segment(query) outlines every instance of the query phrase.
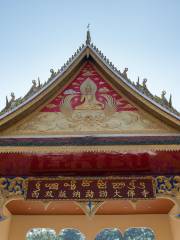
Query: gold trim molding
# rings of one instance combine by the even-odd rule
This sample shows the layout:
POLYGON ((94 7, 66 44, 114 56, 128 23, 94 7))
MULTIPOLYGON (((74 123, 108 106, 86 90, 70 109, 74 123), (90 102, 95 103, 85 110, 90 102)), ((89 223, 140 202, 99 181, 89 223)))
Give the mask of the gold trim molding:
POLYGON ((156 151, 164 151, 168 152, 175 151, 180 151, 180 145, 176 144, 178 145, 127 145, 121 146, 117 145, 111 146, 50 146, 36 147, 32 146, 24 147, 0 147, 0 152, 2 153, 6 153, 10 152, 19 153, 72 153, 91 152, 104 152, 108 153, 113 152, 119 152, 119 153, 128 151, 131 152, 135 152, 156 151))

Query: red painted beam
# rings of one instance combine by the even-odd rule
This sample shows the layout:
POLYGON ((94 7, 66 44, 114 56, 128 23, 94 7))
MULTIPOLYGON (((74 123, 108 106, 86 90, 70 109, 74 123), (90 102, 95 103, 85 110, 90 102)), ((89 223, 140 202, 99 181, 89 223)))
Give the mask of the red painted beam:
POLYGON ((91 152, 87 153, 74 153, 42 154, 13 153, 0 153, 0 176, 30 176, 43 175, 41 176, 50 175, 96 175, 117 174, 140 175, 145 174, 143 175, 170 174, 180 174, 180 151, 169 152, 161 151, 152 152, 152 151, 146 152, 117 153, 116 152, 110 153, 97 153, 91 152))

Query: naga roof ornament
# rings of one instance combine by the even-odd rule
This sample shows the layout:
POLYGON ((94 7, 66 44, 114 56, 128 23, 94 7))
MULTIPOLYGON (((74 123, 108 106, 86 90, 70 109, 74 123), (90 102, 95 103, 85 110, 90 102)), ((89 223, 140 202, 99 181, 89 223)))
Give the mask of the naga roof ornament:
POLYGON ((32 85, 30 89, 25 96, 20 98, 16 99, 14 93, 11 93, 11 97, 10 101, 6 96, 6 105, 4 109, 0 113, 0 120, 6 115, 10 113, 15 110, 22 105, 23 105, 39 94, 66 71, 67 69, 78 57, 86 48, 90 48, 103 62, 110 70, 118 76, 120 80, 124 82, 134 90, 157 106, 171 114, 175 115, 179 120, 180 114, 172 105, 172 97, 171 93, 168 101, 165 95, 166 95, 166 91, 163 90, 160 97, 152 94, 147 86, 147 80, 148 79, 144 78, 141 85, 139 77, 136 83, 128 78, 128 68, 126 67, 123 72, 117 69, 109 59, 91 42, 90 27, 89 23, 87 27, 86 40, 86 45, 82 44, 76 51, 67 61, 61 68, 56 71, 54 69, 50 69, 51 74, 47 81, 43 83, 45 84, 40 83, 40 79, 32 81, 32 85))

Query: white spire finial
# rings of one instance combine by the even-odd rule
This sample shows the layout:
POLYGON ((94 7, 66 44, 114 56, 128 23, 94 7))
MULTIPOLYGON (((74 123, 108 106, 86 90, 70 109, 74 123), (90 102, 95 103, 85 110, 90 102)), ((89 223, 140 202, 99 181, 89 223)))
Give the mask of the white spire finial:
POLYGON ((90 30, 90 24, 88 22, 87 29, 89 32, 90 30))

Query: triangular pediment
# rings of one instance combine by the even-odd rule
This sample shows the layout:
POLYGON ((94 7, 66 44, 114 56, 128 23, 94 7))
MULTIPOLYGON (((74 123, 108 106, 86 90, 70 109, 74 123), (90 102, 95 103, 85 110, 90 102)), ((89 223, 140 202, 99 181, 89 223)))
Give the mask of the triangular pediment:
POLYGON ((55 93, 34 112, 27 117, 23 118, 4 132, 4 135, 21 135, 26 136, 31 135, 64 135, 68 134, 72 135, 85 134, 129 134, 133 133, 138 134, 164 133, 175 132, 175 130, 159 120, 159 119, 148 113, 135 102, 134 102, 119 89, 97 68, 95 62, 86 59, 70 78, 66 80, 66 82, 56 89, 55 93))

